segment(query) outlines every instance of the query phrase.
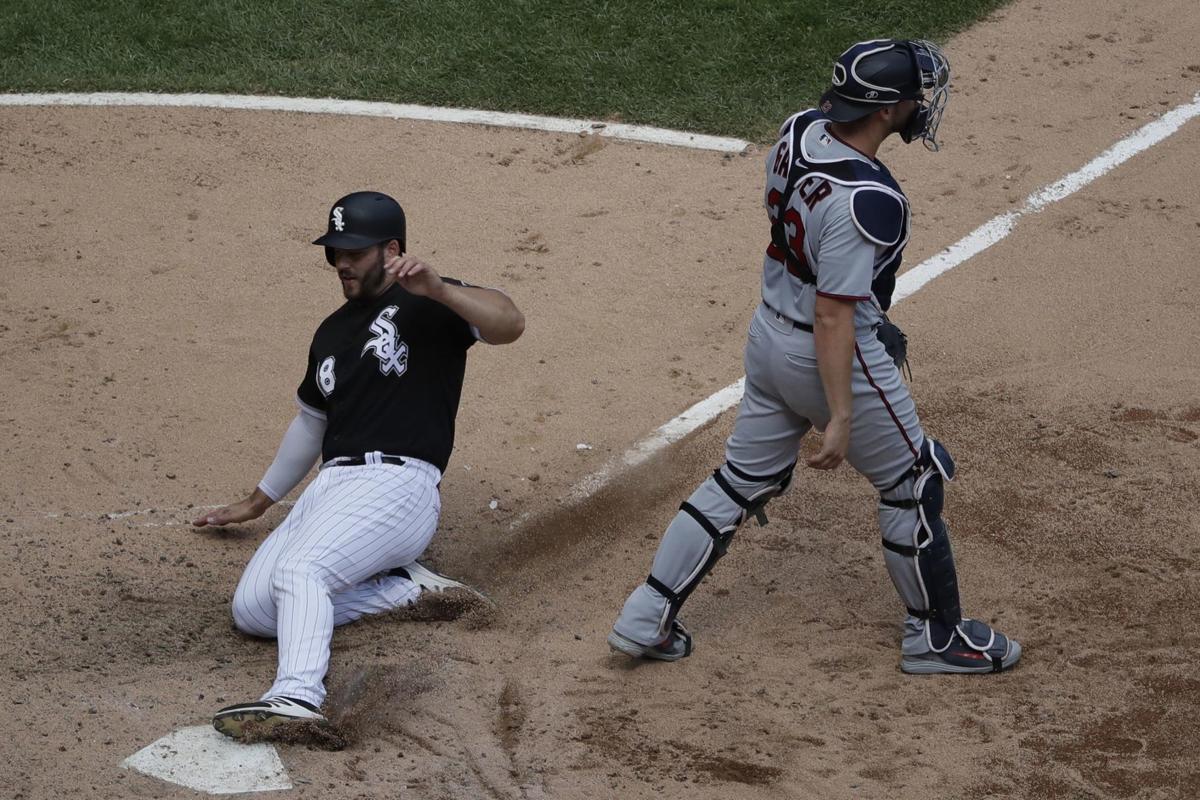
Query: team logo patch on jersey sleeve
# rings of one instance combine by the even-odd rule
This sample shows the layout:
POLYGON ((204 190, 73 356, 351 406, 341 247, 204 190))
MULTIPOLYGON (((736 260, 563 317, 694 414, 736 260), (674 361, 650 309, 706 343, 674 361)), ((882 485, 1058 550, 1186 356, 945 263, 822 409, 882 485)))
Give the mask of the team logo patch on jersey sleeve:
POLYGON ((322 361, 316 373, 316 380, 318 388, 327 399, 334 390, 336 381, 335 370, 335 359, 332 355, 322 361))
POLYGON ((393 305, 383 309, 370 326, 370 330, 375 336, 364 345, 361 356, 371 351, 379 361, 381 374, 386 375, 392 372, 398 377, 403 375, 407 370, 407 365, 409 349, 406 343, 400 341, 397 330, 392 321, 399 308, 393 305))

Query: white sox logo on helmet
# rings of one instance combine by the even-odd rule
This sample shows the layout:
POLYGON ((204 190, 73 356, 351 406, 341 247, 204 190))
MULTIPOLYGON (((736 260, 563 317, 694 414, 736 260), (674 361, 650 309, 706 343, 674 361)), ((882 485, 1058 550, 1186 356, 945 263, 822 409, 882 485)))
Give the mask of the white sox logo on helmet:
POLYGON ((395 325, 391 322, 399 308, 393 305, 382 310, 370 326, 370 330, 375 336, 364 345, 361 355, 365 355, 370 350, 380 362, 380 371, 384 376, 393 371, 397 377, 402 376, 407 370, 407 365, 409 349, 406 343, 400 341, 395 325))
POLYGON ((344 231, 345 225, 343 218, 343 207, 339 206, 333 209, 332 216, 332 221, 336 231, 340 232, 344 231))

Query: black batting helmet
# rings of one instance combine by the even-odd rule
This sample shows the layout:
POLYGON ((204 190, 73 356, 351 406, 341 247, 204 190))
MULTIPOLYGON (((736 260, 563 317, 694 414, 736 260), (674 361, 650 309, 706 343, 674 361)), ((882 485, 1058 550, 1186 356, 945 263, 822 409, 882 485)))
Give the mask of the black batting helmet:
POLYGON ((932 150, 937 150, 936 131, 948 97, 950 73, 948 61, 937 45, 921 40, 880 39, 856 43, 840 55, 834 64, 832 86, 822 95, 819 108, 824 115, 835 122, 853 122, 885 106, 908 100, 918 101, 919 108, 901 135, 907 143, 918 137, 932 150))
POLYGON ((398 240, 401 253, 406 252, 406 223, 404 211, 398 202, 386 194, 370 191, 361 191, 349 194, 336 201, 330 209, 327 233, 312 243, 324 247, 327 261, 334 265, 334 249, 359 250, 394 239, 398 240))

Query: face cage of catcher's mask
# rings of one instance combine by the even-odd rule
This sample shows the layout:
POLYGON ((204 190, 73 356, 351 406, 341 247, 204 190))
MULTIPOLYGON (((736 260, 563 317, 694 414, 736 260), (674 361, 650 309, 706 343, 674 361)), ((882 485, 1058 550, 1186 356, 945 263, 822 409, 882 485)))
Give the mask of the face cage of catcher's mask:
POLYGON ((923 92, 927 93, 917 113, 924 113, 926 120, 923 130, 915 137, 921 139, 925 147, 935 153, 941 148, 936 135, 949 96, 950 67, 940 48, 928 41, 918 40, 910 44, 911 51, 917 67, 923 92))

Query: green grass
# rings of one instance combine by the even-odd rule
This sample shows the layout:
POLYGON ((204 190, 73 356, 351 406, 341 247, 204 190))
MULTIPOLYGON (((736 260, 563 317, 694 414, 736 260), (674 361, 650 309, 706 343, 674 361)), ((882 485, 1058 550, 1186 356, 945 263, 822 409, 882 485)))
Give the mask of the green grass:
POLYGON ((0 91, 204 91, 381 100, 618 120, 763 140, 770 138, 779 122, 794 110, 814 103, 829 76, 831 61, 852 40, 884 36, 942 39, 1003 4, 1004 0, 599 0, 587 3, 546 0, 324 0, 192 0, 188 3, 159 0, 4 0, 0 5, 0 91))

